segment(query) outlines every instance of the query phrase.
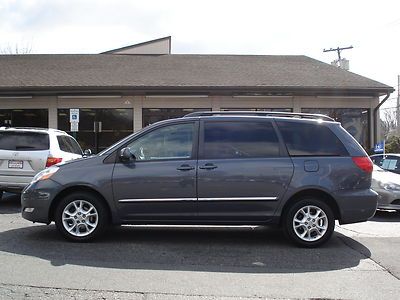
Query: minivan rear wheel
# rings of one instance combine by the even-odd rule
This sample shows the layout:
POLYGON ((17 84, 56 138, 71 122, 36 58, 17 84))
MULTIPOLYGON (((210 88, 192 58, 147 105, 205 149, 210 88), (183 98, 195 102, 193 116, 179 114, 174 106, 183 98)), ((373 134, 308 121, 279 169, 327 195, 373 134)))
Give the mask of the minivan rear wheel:
POLYGON ((55 223, 57 228, 62 235, 71 241, 80 242, 88 241, 93 239, 101 234, 107 226, 108 214, 107 210, 103 202, 94 195, 84 192, 77 192, 66 196, 58 203, 55 213, 55 223))
POLYGON ((327 241, 331 236, 334 230, 335 222, 333 211, 326 203, 318 199, 312 198, 306 198, 296 202, 289 207, 285 216, 285 231, 290 240, 302 247, 316 247, 321 245, 327 241))

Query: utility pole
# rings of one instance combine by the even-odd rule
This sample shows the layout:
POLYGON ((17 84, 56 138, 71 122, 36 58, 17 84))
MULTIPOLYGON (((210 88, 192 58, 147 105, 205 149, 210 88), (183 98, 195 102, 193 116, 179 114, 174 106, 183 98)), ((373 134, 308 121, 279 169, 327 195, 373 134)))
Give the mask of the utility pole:
POLYGON ((398 93, 397 97, 396 114, 396 118, 397 122, 396 126, 397 126, 396 130, 398 135, 400 135, 400 75, 398 75, 398 82, 397 91, 398 93))
POLYGON ((348 61, 344 59, 342 61, 341 52, 341 51, 351 49, 353 49, 353 46, 348 46, 350 47, 340 47, 327 49, 323 49, 323 52, 329 52, 336 51, 338 56, 338 60, 336 60, 332 63, 335 63, 336 67, 338 62, 339 63, 339 67, 343 68, 343 67, 342 67, 343 62, 346 61, 347 63, 344 65, 347 65, 347 67, 345 67, 344 68, 348 70, 348 65, 348 61))

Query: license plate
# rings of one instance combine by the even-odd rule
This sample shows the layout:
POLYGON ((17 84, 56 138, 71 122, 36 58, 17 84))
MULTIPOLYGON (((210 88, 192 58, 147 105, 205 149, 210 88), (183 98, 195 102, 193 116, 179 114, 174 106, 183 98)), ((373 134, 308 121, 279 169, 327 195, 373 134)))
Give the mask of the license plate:
POLYGON ((23 169, 23 161, 19 160, 9 160, 8 163, 8 168, 13 169, 23 169))

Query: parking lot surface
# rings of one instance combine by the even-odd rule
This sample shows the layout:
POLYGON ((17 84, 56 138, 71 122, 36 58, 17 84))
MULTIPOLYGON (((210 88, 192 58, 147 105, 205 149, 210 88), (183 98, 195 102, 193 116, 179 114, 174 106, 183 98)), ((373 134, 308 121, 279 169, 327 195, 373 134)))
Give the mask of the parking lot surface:
POLYGON ((17 299, 27 297, 35 299, 73 299, 80 298, 103 299, 284 299, 324 298, 329 299, 400 299, 400 214, 393 212, 380 212, 369 222, 336 227, 333 238, 323 247, 315 249, 297 248, 287 241, 279 229, 264 227, 222 227, 126 226, 109 230, 105 237, 93 243, 76 244, 65 241, 56 231, 54 225, 33 224, 20 217, 19 196, 7 195, 0 202, 0 299, 17 299))

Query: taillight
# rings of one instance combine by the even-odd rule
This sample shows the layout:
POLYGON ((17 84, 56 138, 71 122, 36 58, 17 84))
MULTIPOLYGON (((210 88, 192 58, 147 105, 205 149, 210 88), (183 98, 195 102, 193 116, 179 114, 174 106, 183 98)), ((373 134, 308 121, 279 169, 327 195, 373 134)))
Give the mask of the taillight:
POLYGON ((47 159, 46 164, 46 168, 56 164, 62 162, 62 158, 50 157, 50 155, 47 159))
POLYGON ((356 166, 360 168, 362 170, 368 173, 372 173, 373 168, 373 164, 370 158, 368 157, 352 157, 352 159, 356 166))

